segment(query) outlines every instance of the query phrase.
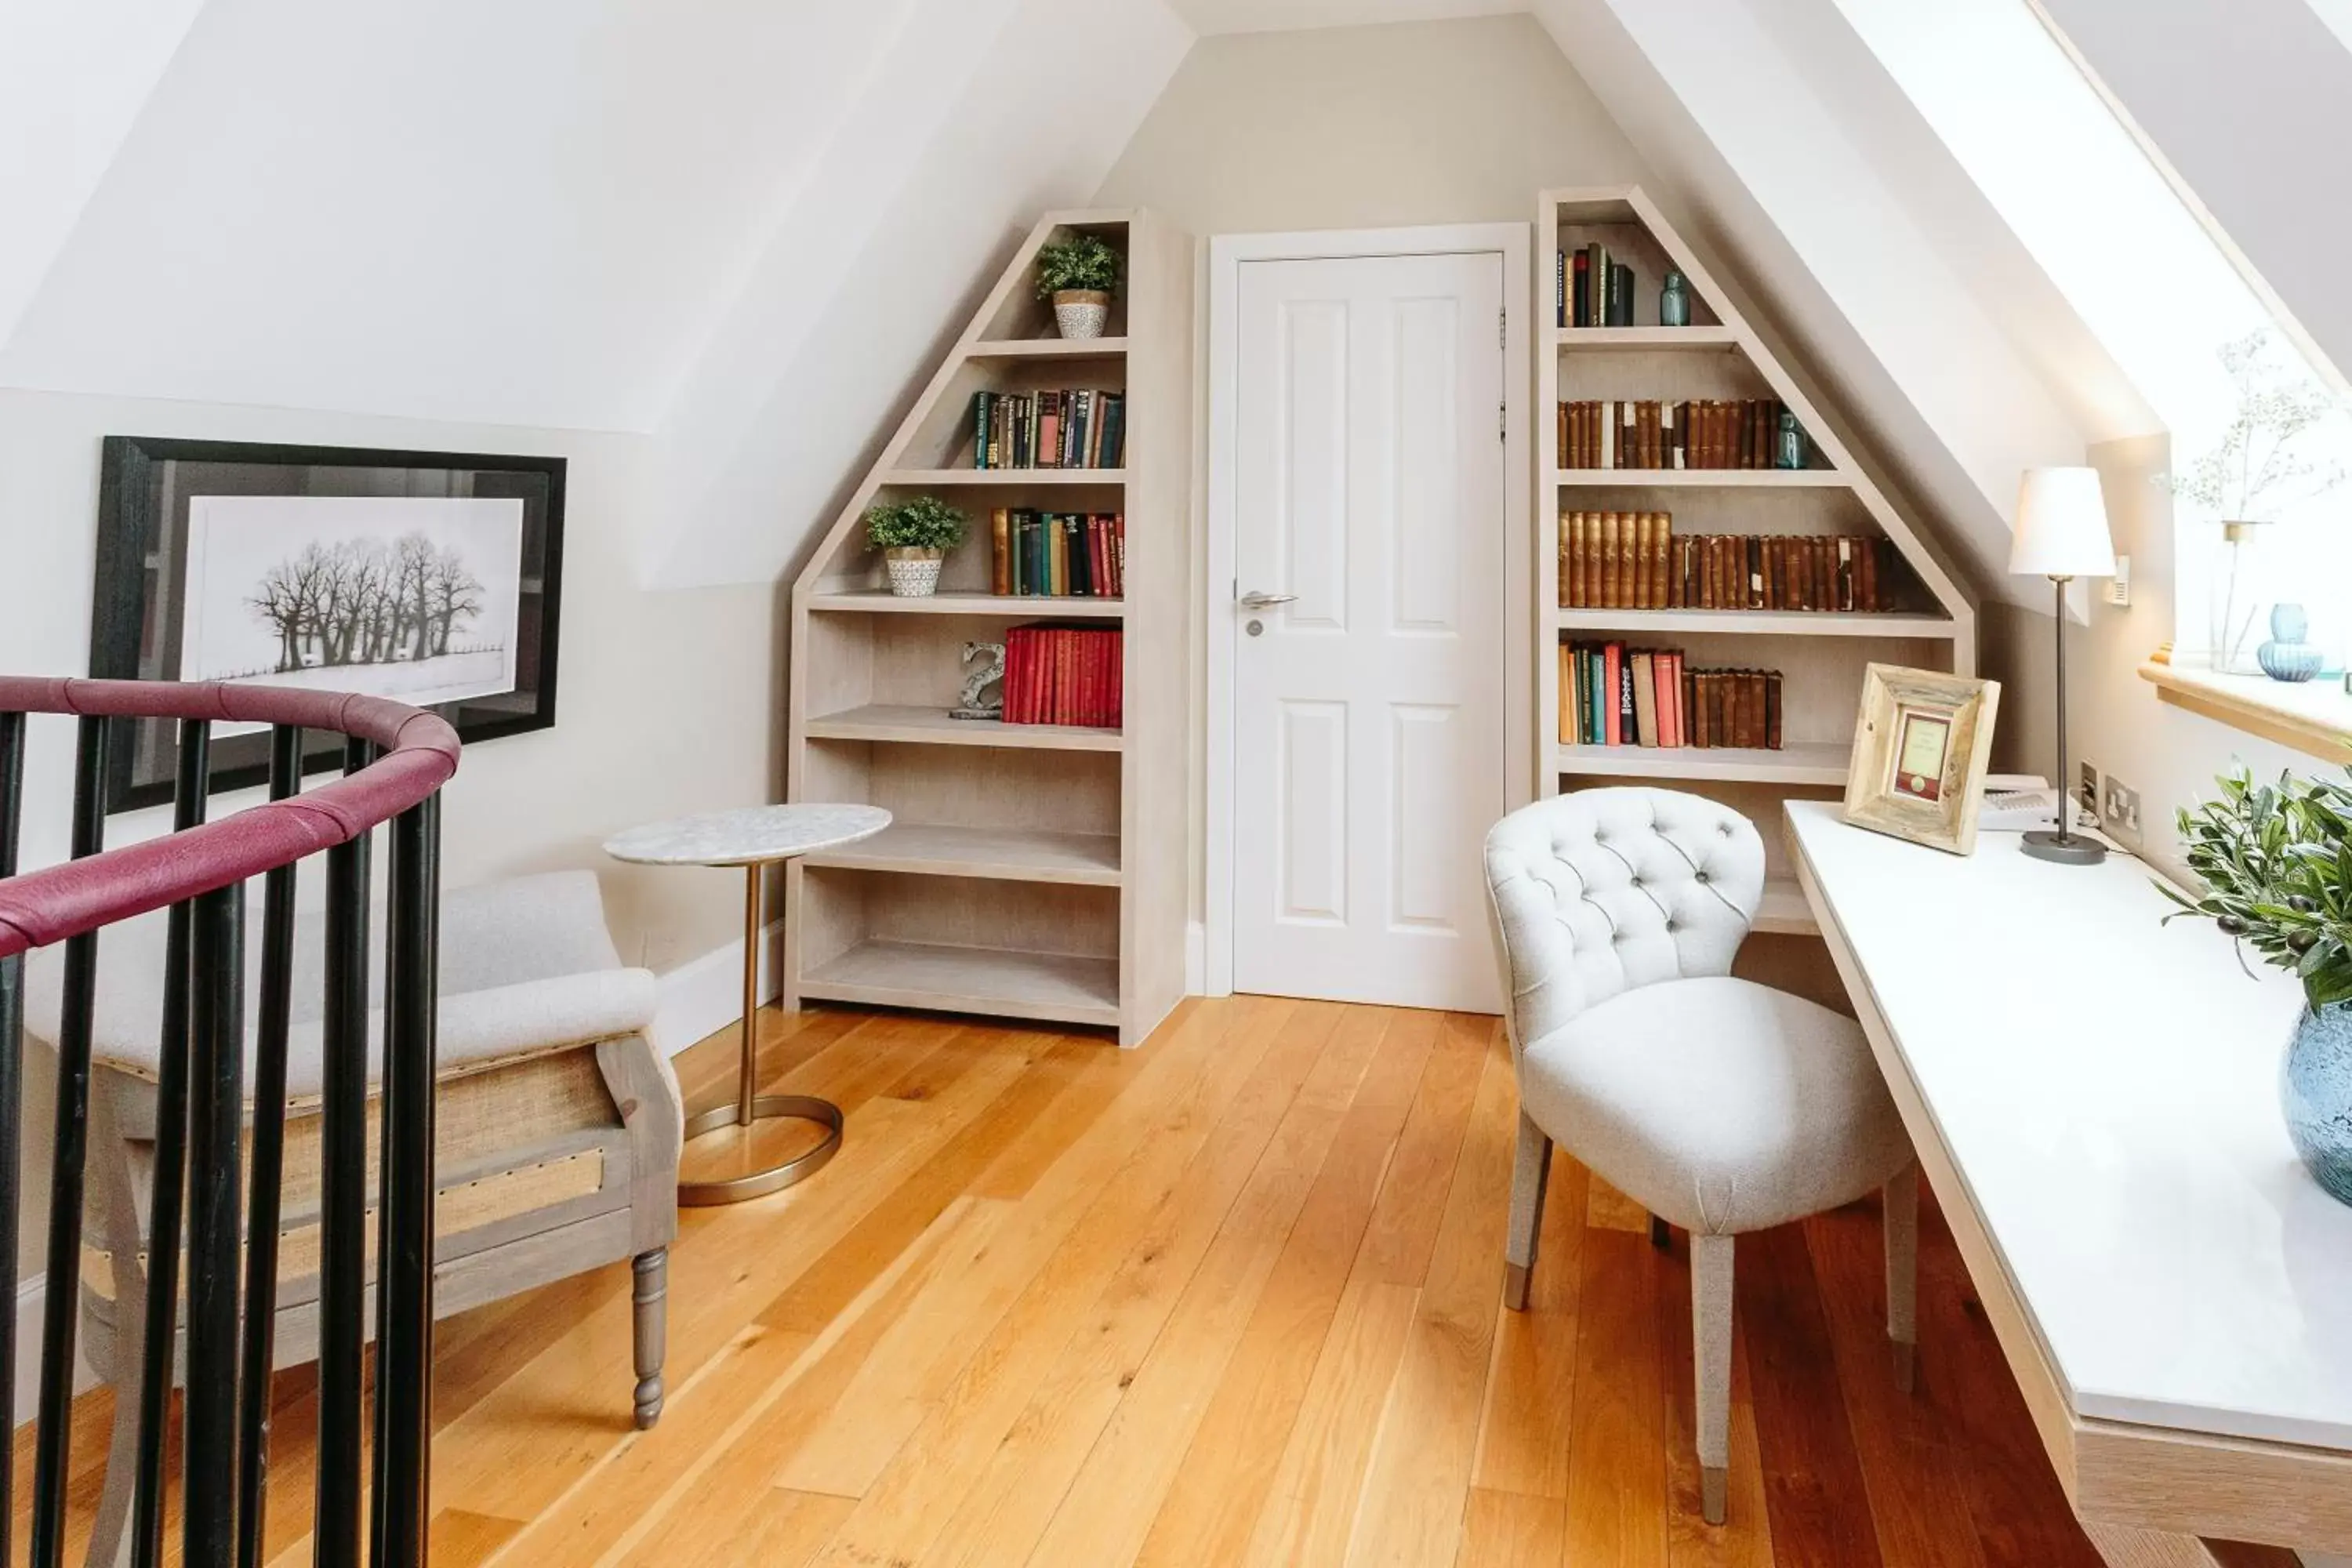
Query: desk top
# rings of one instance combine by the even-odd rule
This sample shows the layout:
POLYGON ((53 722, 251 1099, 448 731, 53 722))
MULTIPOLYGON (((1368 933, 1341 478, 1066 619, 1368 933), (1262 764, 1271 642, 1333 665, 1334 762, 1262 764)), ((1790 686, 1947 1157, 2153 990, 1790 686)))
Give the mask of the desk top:
POLYGON ((2291 976, 2257 965, 2252 979, 2210 921, 2158 922, 2168 908, 2141 861, 2117 854, 2097 868, 2061 867, 2023 857, 2012 834, 1982 834, 1973 857, 1958 858, 1843 825, 1835 803, 1788 803, 1790 839, 1861 973, 2078 1415, 2352 1450, 2352 1209, 2332 1200, 2304 1173, 2285 1133, 2277 1099, 2280 1061, 2302 997, 2291 976))

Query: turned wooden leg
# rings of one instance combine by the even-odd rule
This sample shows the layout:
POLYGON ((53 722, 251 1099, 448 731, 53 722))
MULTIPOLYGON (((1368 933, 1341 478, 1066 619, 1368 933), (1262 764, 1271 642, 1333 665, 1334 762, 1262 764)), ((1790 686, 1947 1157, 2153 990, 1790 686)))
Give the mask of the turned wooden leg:
POLYGON ((667 1247, 638 1254, 633 1260, 634 1280, 633 1295, 635 1367, 637 1377, 635 1393, 635 1420, 637 1429, 649 1429, 658 1421, 664 1403, 663 1368, 666 1341, 667 1247))
POLYGON ((1525 1310, 1547 1190, 1551 1148, 1550 1138, 1523 1111, 1519 1118, 1507 1244, 1507 1267, 1504 1304, 1512 1310, 1525 1310))

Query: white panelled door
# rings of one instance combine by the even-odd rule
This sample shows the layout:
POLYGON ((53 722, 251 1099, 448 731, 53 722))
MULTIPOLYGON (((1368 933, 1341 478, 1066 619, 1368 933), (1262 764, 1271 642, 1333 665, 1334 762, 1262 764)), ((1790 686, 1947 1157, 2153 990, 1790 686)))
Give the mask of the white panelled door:
POLYGON ((1242 262, 1239 270, 1234 581, 1212 591, 1212 630, 1234 639, 1234 973, 1235 989, 1425 1007, 1498 1011, 1499 991, 1485 906, 1480 846, 1505 805, 1502 645, 1504 615, 1503 258, 1477 253, 1242 262))

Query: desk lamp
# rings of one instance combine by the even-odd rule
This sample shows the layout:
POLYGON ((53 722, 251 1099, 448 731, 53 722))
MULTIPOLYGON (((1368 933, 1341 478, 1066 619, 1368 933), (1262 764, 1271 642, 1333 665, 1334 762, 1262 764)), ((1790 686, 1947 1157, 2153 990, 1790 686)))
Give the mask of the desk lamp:
POLYGON ((2065 586, 2074 577, 2113 576, 2116 563, 2098 472, 2089 467, 2049 467, 2024 470, 2014 526, 2009 570, 2012 574, 2043 576, 2053 582, 2057 680, 2057 824, 2055 829, 2026 832, 2021 847, 2026 855, 2062 864, 2090 865, 2105 859, 2105 845, 2072 831, 2074 803, 2066 751, 2066 694, 2064 659, 2065 586))

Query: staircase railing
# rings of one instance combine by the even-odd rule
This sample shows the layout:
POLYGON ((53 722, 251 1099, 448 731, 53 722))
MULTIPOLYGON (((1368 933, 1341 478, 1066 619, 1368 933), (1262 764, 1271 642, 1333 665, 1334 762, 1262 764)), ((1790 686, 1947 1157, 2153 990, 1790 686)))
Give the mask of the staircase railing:
MULTIPOLYGON (((163 1426, 173 1377, 185 1178, 185 1389, 183 1416, 183 1561, 193 1568, 257 1568, 265 1519, 297 864, 316 853, 326 857, 318 1422, 312 1560, 322 1568, 359 1568, 363 1494, 369 1499, 367 1560, 382 1568, 422 1568, 426 1552, 432 1319, 433 1129, 439 795, 459 758, 457 735, 436 715, 378 698, 266 687, 0 678, 0 1410, 15 1410, 24 955, 62 942, 64 980, 28 1546, 29 1568, 59 1568, 64 1557, 98 950, 104 927, 168 906, 167 976, 159 1075, 143 1358, 136 1385, 114 1390, 142 1411, 129 1552, 135 1566, 160 1563, 164 1522, 163 1426), (372 1474, 363 1491, 370 856, 373 828, 390 823, 372 1474), (173 834, 106 851, 104 794, 113 720, 179 721, 173 834), (27 715, 79 719, 68 862, 17 876, 27 715), (210 725, 225 721, 271 725, 269 802, 206 822, 210 725), (246 883, 264 879, 254 1082, 244 1078, 246 883), (304 730, 344 736, 344 777, 300 793, 304 730), (250 1206, 239 1215, 244 1105, 252 1102, 250 1206)), ((10 1454, 0 1448, 0 1563, 11 1562, 16 1480, 10 1454)))

